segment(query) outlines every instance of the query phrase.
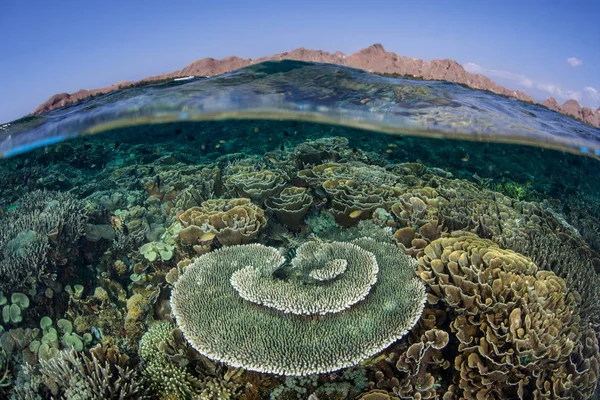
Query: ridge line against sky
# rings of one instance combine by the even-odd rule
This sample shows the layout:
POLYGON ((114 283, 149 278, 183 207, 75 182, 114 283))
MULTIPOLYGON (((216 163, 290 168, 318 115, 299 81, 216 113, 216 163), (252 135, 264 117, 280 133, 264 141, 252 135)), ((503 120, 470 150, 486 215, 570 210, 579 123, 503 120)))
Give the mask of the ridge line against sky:
POLYGON ((367 4, 356 0, 319 2, 310 0, 285 2, 267 1, 249 3, 244 1, 214 2, 135 0, 124 2, 109 0, 96 4, 66 0, 56 2, 7 0, 0 5, 0 27, 4 39, 0 43, 3 59, 0 65, 0 122, 8 122, 29 113, 53 94, 102 87, 126 80, 134 80, 180 69, 194 60, 205 57, 222 58, 233 55, 245 58, 257 58, 302 47, 351 54, 374 43, 383 43, 387 50, 405 56, 429 60, 446 58, 456 60, 470 72, 482 73, 498 84, 514 90, 522 90, 540 102, 552 95, 561 104, 569 98, 576 98, 581 105, 597 109, 600 105, 600 23, 600 1, 581 1, 576 3, 508 0, 500 3, 464 1, 393 2, 374 0, 367 4))

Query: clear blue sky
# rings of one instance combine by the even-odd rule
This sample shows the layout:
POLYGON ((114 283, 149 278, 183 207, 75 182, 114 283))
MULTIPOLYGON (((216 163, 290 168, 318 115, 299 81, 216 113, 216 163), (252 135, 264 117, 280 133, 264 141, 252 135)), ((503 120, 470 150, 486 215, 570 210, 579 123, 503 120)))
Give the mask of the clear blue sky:
POLYGON ((501 85, 524 91, 541 100, 553 94, 561 104, 569 97, 578 98, 581 104, 595 108, 600 107, 600 1, 459 1, 298 1, 240 1, 236 0, 204 1, 105 0, 101 1, 0 0, 0 122, 10 121, 28 113, 55 93, 100 87, 124 80, 136 80, 151 75, 177 70, 196 59, 206 57, 220 58, 231 55, 253 58, 302 47, 351 53, 374 43, 382 43, 387 50, 406 56, 426 59, 451 58, 466 66, 468 70, 486 74, 501 85))

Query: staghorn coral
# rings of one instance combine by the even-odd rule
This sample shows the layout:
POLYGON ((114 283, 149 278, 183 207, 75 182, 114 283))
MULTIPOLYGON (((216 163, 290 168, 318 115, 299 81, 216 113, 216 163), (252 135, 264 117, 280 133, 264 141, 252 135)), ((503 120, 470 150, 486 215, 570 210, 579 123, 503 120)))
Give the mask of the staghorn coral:
POLYGON ((142 371, 142 375, 153 392, 160 395, 165 396, 169 395, 178 398, 191 398, 199 392, 202 388, 201 380, 195 377, 188 372, 185 367, 176 362, 170 360, 164 352, 163 347, 165 342, 171 339, 174 327, 172 323, 165 322, 153 324, 150 328, 142 337, 139 343, 139 354, 142 371))
POLYGON ((0 274, 3 278, 0 283, 0 290, 9 291, 18 290, 24 288, 36 288, 42 278, 48 278, 52 273, 51 268, 55 266, 57 262, 66 263, 65 254, 70 254, 69 249, 78 238, 82 236, 85 228, 86 215, 82 203, 69 193, 46 191, 37 190, 22 197, 17 208, 0 216, 0 274))
POLYGON ((239 173, 227 176, 225 185, 232 197, 247 197, 256 200, 264 200, 269 197, 275 196, 283 190, 289 178, 282 172, 275 170, 264 169, 264 170, 239 173))
MULTIPOLYGON (((459 342, 458 355, 455 359, 455 368, 459 374, 458 384, 462 398, 527 398, 532 397, 553 398, 562 396, 561 387, 572 387, 572 377, 559 371, 559 367, 569 361, 579 340, 579 319, 573 294, 567 294, 565 282, 550 271, 540 271, 531 260, 517 253, 500 248, 491 241, 456 231, 452 237, 434 240, 424 251, 425 255, 419 259, 419 274, 432 291, 431 301, 442 298, 455 310, 456 316, 450 325, 459 342), (551 381, 558 392, 547 386, 546 381, 551 381), (547 388, 547 392, 541 392, 538 387, 547 388)), ((589 385, 573 393, 574 398, 580 398, 591 389, 589 385)))
MULTIPOLYGON (((380 272, 377 281, 366 298, 344 311, 322 315, 306 316, 280 312, 270 307, 260 306, 242 299, 229 281, 233 273, 247 266, 260 270, 272 268, 283 260, 274 250, 258 244, 226 247, 201 256, 190 264, 183 275, 176 283, 172 293, 171 304, 178 325, 194 348, 208 357, 251 370, 290 375, 300 375, 331 371, 353 365, 376 353, 404 335, 416 322, 423 309, 425 298, 422 284, 413 277, 415 264, 394 245, 363 238, 351 243, 374 255, 380 272)), ((310 244, 312 251, 319 252, 323 244, 310 244)), ((326 286, 336 282, 326 281, 326 286)), ((328 252, 328 246, 321 249, 328 252)))
POLYGON ((201 243, 205 234, 213 234, 222 245, 230 245, 247 243, 255 239, 267 223, 263 210, 252 203, 246 198, 238 198, 223 200, 211 200, 203 202, 201 207, 193 207, 180 214, 178 218, 183 227, 179 233, 179 239, 183 245, 193 245, 201 243))
POLYGON ((87 399, 92 400, 115 399, 126 399, 130 398, 143 399, 149 398, 138 379, 137 372, 126 365, 127 359, 120 356, 108 356, 110 350, 102 350, 97 347, 89 356, 72 351, 60 350, 56 356, 48 360, 40 360, 40 373, 44 376, 43 381, 46 386, 55 397, 59 395, 66 400, 74 400, 87 399))
POLYGON ((277 196, 271 197, 265 200, 265 206, 274 213, 278 220, 291 229, 300 229, 302 220, 312 205, 313 198, 308 192, 306 188, 294 187, 289 187, 284 189, 277 196))

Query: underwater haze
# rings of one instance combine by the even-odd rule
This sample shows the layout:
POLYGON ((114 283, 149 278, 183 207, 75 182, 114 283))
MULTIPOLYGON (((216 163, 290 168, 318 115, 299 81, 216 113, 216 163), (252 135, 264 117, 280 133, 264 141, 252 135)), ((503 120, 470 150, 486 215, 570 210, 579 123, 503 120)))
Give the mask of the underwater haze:
POLYGON ((38 116, 29 116, 0 127, 0 398, 19 399, 365 399, 595 399, 600 368, 600 130, 539 106, 452 84, 379 75, 328 64, 284 61, 262 63, 217 77, 193 77, 115 91, 38 116))

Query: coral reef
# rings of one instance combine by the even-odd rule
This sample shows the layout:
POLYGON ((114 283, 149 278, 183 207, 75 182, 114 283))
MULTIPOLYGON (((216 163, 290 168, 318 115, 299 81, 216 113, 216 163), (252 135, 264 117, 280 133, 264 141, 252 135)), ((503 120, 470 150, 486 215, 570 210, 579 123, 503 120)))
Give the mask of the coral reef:
POLYGON ((379 208, 388 208, 402 192, 400 188, 394 185, 399 182, 399 177, 380 168, 358 163, 349 165, 345 164, 329 163, 331 164, 320 164, 309 170, 298 171, 298 176, 312 186, 320 186, 331 202, 331 212, 340 226, 348 226, 356 224, 359 220, 371 218, 372 212, 379 208))
POLYGON ((388 399, 593 399, 600 371, 600 208, 597 160, 587 160, 564 153, 518 146, 383 135, 340 127, 291 121, 236 120, 144 125, 75 139, 0 161, 0 397, 25 400, 49 398, 78 399, 114 398, 291 400, 388 399))
POLYGON ((228 175, 225 181, 225 187, 229 190, 231 197, 247 197, 256 200, 263 200, 267 198, 272 197, 280 193, 284 188, 289 178, 282 172, 274 170, 266 170, 244 172, 228 175))

